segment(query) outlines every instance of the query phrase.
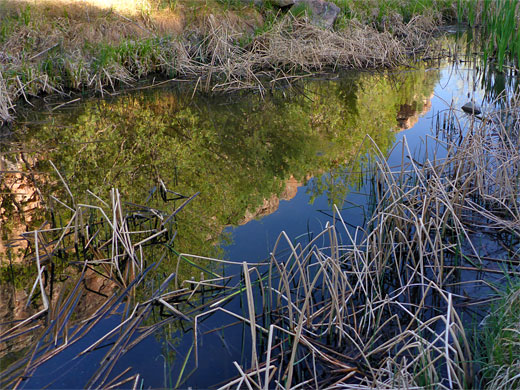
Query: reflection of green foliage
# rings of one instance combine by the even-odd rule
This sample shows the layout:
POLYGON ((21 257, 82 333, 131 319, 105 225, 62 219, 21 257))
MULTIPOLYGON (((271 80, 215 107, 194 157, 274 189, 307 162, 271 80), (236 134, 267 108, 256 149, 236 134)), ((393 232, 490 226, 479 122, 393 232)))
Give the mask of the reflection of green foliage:
POLYGON ((13 285, 17 289, 27 287, 35 279, 35 275, 37 275, 37 270, 35 264, 32 264, 29 266, 17 264, 13 264, 12 266, 6 265, 2 265, 0 268, 0 283, 3 285, 13 285))
MULTIPOLYGON (((358 172, 370 150, 368 143, 362 146, 367 133, 375 141, 382 152, 386 152, 393 142, 400 107, 406 104, 420 109, 423 100, 430 96, 438 75, 421 70, 400 74, 349 73, 336 81, 315 81, 300 84, 301 93, 286 95, 287 91, 276 90, 263 98, 250 94, 240 94, 232 97, 235 101, 226 103, 225 97, 184 96, 182 91, 156 90, 130 94, 111 100, 90 100, 76 110, 58 114, 21 140, 28 150, 42 150, 46 152, 34 152, 34 161, 39 161, 36 171, 49 173, 42 181, 42 191, 56 195, 67 202, 68 197, 47 160, 52 161, 64 176, 77 203, 97 203, 86 191, 91 191, 110 203, 109 189, 118 188, 123 200, 144 204, 160 178, 172 190, 188 196, 200 190, 200 195, 177 215, 173 229, 177 231, 174 249, 155 243, 143 247, 143 256, 148 265, 162 258, 162 263, 139 288, 134 298, 143 302, 171 272, 178 272, 179 280, 200 279, 202 270, 183 260, 177 265, 178 255, 175 251, 207 256, 221 256, 222 252, 216 244, 230 238, 220 235, 226 225, 240 223, 247 211, 254 212, 266 198, 283 193, 285 181, 292 177, 303 183, 309 177, 328 173, 323 180, 315 180, 309 188, 312 198, 326 193, 330 204, 339 203, 344 199, 348 190, 359 178, 345 176, 345 163, 358 172), (358 154, 362 159, 353 161, 358 154)), ((172 211, 181 205, 183 199, 165 204, 156 191, 147 204, 158 209, 172 211)), ((177 322, 171 322, 162 335, 176 347, 180 330, 177 322)), ((167 366, 173 366, 181 357, 176 355, 175 350, 164 345, 163 356, 167 366)), ((55 209, 55 219, 65 225, 70 217, 70 210, 58 205, 55 209)), ((131 230, 146 230, 156 228, 150 220, 141 227, 131 226, 131 230)), ((84 215, 85 220, 96 221, 98 211, 92 211, 93 216, 84 215)), ((210 262, 198 261, 197 266, 207 270, 210 262)), ((109 237, 109 233, 99 235, 100 241, 109 237)), ((22 280, 25 271, 15 270, 22 280)), ((211 270, 223 275, 222 269, 211 270)), ((2 280, 8 280, 3 270, 2 280)), ((212 277, 207 271, 204 278, 212 277)))
MULTIPOLYGON (((44 125, 30 142, 44 143, 53 148, 48 156, 67 177, 73 193, 84 194, 87 189, 107 199, 110 187, 117 187, 125 199, 141 204, 159 177, 175 191, 188 195, 200 190, 201 195, 178 215, 176 246, 180 251, 208 255, 218 255, 214 246, 224 225, 239 223, 247 210, 254 211, 264 199, 282 192, 285 180, 292 176, 301 182, 310 175, 331 171, 352 159, 358 152, 365 135, 369 133, 383 152, 391 145, 399 107, 403 104, 422 100, 431 93, 436 78, 422 70, 399 75, 379 74, 350 74, 338 81, 319 81, 302 84, 303 93, 284 97, 286 91, 277 91, 264 99, 251 95, 239 95, 233 104, 222 105, 222 97, 199 97, 192 101, 179 93, 163 90, 128 95, 114 100, 86 102, 76 114, 54 118, 61 123, 59 129, 54 125, 44 125)), ((337 190, 325 185, 313 189, 315 196, 328 192, 331 203, 344 198, 346 189, 337 190)), ((44 161, 39 169, 46 170, 44 161)))
POLYGON ((313 198, 328 192, 329 203, 334 204, 341 204, 345 198, 349 185, 358 183, 360 178, 354 175, 347 177, 348 171, 342 163, 349 163, 349 169, 354 172, 359 172, 362 164, 366 159, 366 154, 373 148, 367 140, 363 145, 363 140, 367 134, 372 138, 383 153, 391 146, 394 138, 392 130, 396 130, 398 112, 403 105, 408 105, 415 108, 415 113, 419 114, 423 108, 423 101, 429 99, 435 84, 438 80, 438 72, 429 72, 421 71, 372 74, 362 73, 353 78, 344 77, 337 86, 337 92, 329 94, 329 99, 337 96, 334 112, 328 112, 328 121, 334 122, 336 129, 341 128, 341 135, 348 134, 348 137, 340 136, 334 139, 335 146, 340 146, 345 154, 335 153, 337 165, 323 168, 328 168, 329 175, 325 175, 322 180, 315 180, 309 188, 313 198), (359 153, 359 158, 354 160, 355 153, 359 153))

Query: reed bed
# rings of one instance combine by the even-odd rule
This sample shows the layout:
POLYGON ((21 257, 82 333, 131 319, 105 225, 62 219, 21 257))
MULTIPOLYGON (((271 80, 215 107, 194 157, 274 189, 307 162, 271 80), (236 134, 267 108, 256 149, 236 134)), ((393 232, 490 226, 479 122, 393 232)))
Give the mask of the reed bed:
MULTIPOLYGON (((282 232, 271 256, 262 290, 248 287, 247 299, 251 324, 255 324, 266 341, 263 349, 253 356, 251 367, 239 369, 239 377, 220 388, 267 388, 450 388, 473 388, 479 381, 469 335, 461 319, 460 308, 477 302, 481 297, 469 297, 463 292, 472 284, 476 289, 489 287, 488 276, 494 273, 502 274, 502 281, 519 274, 517 261, 506 270, 500 267, 500 259, 490 260, 475 242, 479 234, 485 234, 509 244, 503 251, 505 261, 516 258, 520 228, 518 209, 519 192, 518 103, 515 97, 506 110, 490 114, 481 120, 472 118, 465 124, 457 122, 453 111, 448 113, 444 122, 438 122, 438 128, 445 136, 428 140, 436 147, 419 162, 415 160, 405 141, 401 144, 403 160, 401 167, 389 167, 383 155, 376 161, 373 188, 375 211, 366 228, 349 229, 338 210, 336 222, 305 245, 295 244, 282 232), (290 255, 277 255, 277 247, 283 242, 290 247, 290 255), (261 326, 252 319, 261 312, 270 314, 261 326), (475 279, 460 278, 464 269, 476 270, 475 279)), ((503 365, 490 383, 496 382, 514 368, 503 365)), ((244 265, 244 285, 250 286, 247 275, 257 268, 244 265)), ((514 376, 510 375, 502 383, 511 384, 514 376)))
MULTIPOLYGON (((175 199, 175 206, 167 212, 148 206, 123 203, 116 189, 108 202, 90 193, 92 204, 78 203, 61 176, 67 200, 52 198, 56 206, 67 209, 71 217, 64 225, 55 223, 25 234, 34 249, 30 256, 37 267, 33 288, 41 310, 22 321, 1 326, 0 343, 15 342, 32 333, 34 340, 24 357, 0 372, 1 387, 18 388, 47 361, 74 345, 105 319, 116 316, 119 321, 85 348, 76 351, 74 361, 104 345, 105 352, 84 388, 138 387, 141 379, 139 368, 114 371, 120 358, 147 337, 176 321, 194 338, 181 370, 171 379, 177 388, 193 375, 205 350, 201 322, 219 312, 248 328, 247 346, 252 355, 245 365, 234 362, 238 374, 219 388, 277 389, 314 388, 360 389, 373 388, 468 388, 498 382, 515 367, 498 366, 496 377, 482 376, 486 368, 477 366, 473 337, 462 314, 470 307, 481 307, 499 295, 497 285, 520 274, 518 258, 520 226, 519 190, 520 138, 519 95, 508 100, 499 111, 484 110, 482 117, 465 116, 452 107, 434 122, 438 136, 426 138, 424 157, 415 157, 405 139, 392 152, 400 152, 402 164, 392 167, 381 153, 367 166, 365 177, 370 188, 371 215, 364 226, 352 227, 339 209, 321 232, 305 241, 295 241, 282 232, 267 260, 259 263, 234 262, 182 253, 174 246, 175 216, 195 198, 173 193, 160 181, 157 188, 163 199, 175 199), (82 317, 79 312, 85 301, 84 280, 91 271, 110 282, 114 291, 82 317), (60 258, 77 268, 75 279, 55 293, 46 281, 45 272, 60 258), (482 236, 502 247, 499 252, 482 247, 482 236), (159 264, 170 256, 174 265, 166 275, 159 264), (242 311, 226 304, 240 298, 245 304, 242 311), (192 268, 200 277, 186 278, 182 267, 192 268), (146 258, 147 246, 161 249, 153 258, 146 258), (161 316, 151 316, 159 308, 161 316)), ((511 376, 501 382, 506 388, 511 376)), ((504 337, 503 348, 511 346, 504 337)))
POLYGON ((504 69, 504 66, 508 67, 512 65, 517 69, 520 58, 520 31, 518 28, 518 23, 520 19, 520 9, 516 0, 458 0, 458 10, 459 20, 465 19, 471 27, 479 27, 481 30, 483 43, 483 55, 485 63, 492 63, 501 73, 504 69))
POLYGON ((78 351, 73 361, 94 350, 101 344, 108 342, 111 346, 102 359, 98 367, 84 386, 88 388, 118 388, 122 386, 136 388, 140 385, 139 374, 128 374, 129 369, 113 375, 112 370, 121 357, 141 340, 157 329, 154 325, 144 326, 154 306, 164 305, 177 313, 165 300, 185 295, 186 289, 164 292, 176 275, 172 274, 161 280, 157 287, 151 289, 143 301, 138 302, 139 289, 149 282, 151 272, 157 268, 171 250, 167 247, 173 243, 175 215, 196 196, 186 197, 161 187, 162 197, 183 202, 170 213, 147 206, 123 203, 117 190, 112 190, 109 203, 90 192, 92 204, 78 203, 58 171, 57 177, 62 181, 67 199, 62 200, 52 195, 47 204, 50 208, 50 218, 40 229, 22 234, 34 250, 28 254, 28 261, 36 263, 37 274, 26 305, 38 306, 38 311, 22 320, 0 325, 0 346, 4 349, 17 342, 28 345, 25 356, 0 372, 0 383, 2 387, 17 388, 25 386, 24 380, 29 377, 43 364, 68 348, 72 348, 99 324, 108 318, 116 316, 121 321, 86 348, 78 351), (151 262, 143 256, 150 245, 162 247, 162 253, 151 262), (60 283, 55 267, 65 262, 68 267, 64 272, 70 276, 65 283, 60 283), (63 208, 70 213, 70 218, 64 225, 55 221, 57 215, 64 216, 63 208))

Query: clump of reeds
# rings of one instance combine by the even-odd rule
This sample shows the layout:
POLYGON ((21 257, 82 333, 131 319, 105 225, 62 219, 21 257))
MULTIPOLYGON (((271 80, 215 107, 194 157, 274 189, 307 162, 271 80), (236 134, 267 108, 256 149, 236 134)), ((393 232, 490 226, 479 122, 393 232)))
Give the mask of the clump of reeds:
MULTIPOLYGON (((464 296, 463 291, 471 286, 487 287, 492 274, 503 274, 503 266, 519 248, 505 246, 502 257, 494 257, 478 248, 475 242, 481 234, 489 235, 490 239, 517 242, 520 233, 519 190, 518 107, 514 98, 507 110, 489 114, 481 120, 470 118, 464 122, 457 122, 453 109, 437 129, 445 135, 438 139, 428 139, 430 153, 418 162, 403 141, 402 146, 402 166, 390 168, 383 155, 376 161, 373 188, 375 210, 365 229, 349 229, 339 213, 336 222, 307 244, 293 244, 285 234, 281 235, 263 278, 258 277, 264 289, 253 288, 247 274, 259 268, 244 265, 244 283, 248 290, 249 324, 267 338, 265 350, 256 350, 249 370, 239 369, 240 376, 223 388, 244 384, 249 388, 291 388, 297 384, 304 387, 377 388, 471 388, 475 383, 475 369, 469 341, 458 307, 478 302, 480 297, 464 296), (283 240, 289 248, 289 255, 277 255, 277 248, 283 240), (253 321, 260 312, 270 313, 261 324, 253 321), (461 277, 462 272, 476 273, 473 280, 461 277), (254 304, 261 299, 261 309, 254 304), (317 244, 326 237, 326 244, 317 244)), ((505 365, 497 370, 499 374, 494 380, 508 379, 501 384, 512 384, 514 367, 505 365)), ((518 275, 517 262, 506 273, 518 275)), ((497 348, 507 351, 508 346, 501 343, 497 348)))
POLYGON ((478 27, 482 30, 483 40, 483 54, 485 63, 493 62, 500 72, 506 63, 512 62, 516 63, 516 69, 520 60, 520 30, 518 27, 518 23, 520 16, 520 9, 518 1, 512 0, 458 0, 458 10, 459 20, 466 20, 471 27, 478 27))
MULTIPOLYGON (((197 368, 201 345, 200 321, 219 311, 249 326, 251 357, 246 368, 235 362, 239 376, 221 387, 258 389, 306 387, 371 388, 471 388, 476 382, 474 356, 461 314, 461 307, 478 304, 482 298, 468 295, 466 289, 489 288, 494 297, 496 292, 489 279, 490 275, 518 275, 518 239, 520 234, 519 177, 520 160, 518 98, 514 96, 503 110, 461 120, 453 108, 436 124, 439 138, 428 138, 425 157, 414 157, 405 140, 394 149, 401 148, 402 164, 392 168, 380 152, 365 172, 371 187, 371 215, 365 226, 351 227, 339 211, 325 229, 307 242, 295 242, 282 232, 267 262, 240 263, 180 253, 174 247, 174 217, 192 200, 169 191, 162 182, 157 185, 163 197, 183 202, 168 213, 149 206, 122 203, 115 189, 107 203, 91 193, 92 204, 78 203, 63 180, 67 201, 52 197, 54 203, 68 210, 71 218, 62 226, 46 226, 24 235, 33 245, 32 259, 38 267, 31 295, 38 290, 41 310, 23 321, 2 327, 0 342, 19 340, 29 334, 38 334, 27 355, 0 373, 0 385, 16 388, 48 360, 80 341, 96 324, 115 314, 122 320, 91 345, 76 352, 76 359, 103 345, 109 348, 85 387, 119 387, 122 380, 138 382, 139 369, 114 373, 115 363, 133 346, 172 321, 180 321, 193 332, 193 344, 173 382, 180 386, 191 374, 185 369, 189 362, 197 368), (113 291, 82 319, 79 313, 84 297, 83 283, 88 272, 94 272, 111 283, 113 291), (75 281, 53 296, 43 275, 58 257, 78 267, 75 281), (504 245, 504 256, 484 252, 477 242, 483 234, 504 245), (176 260, 175 272, 164 275, 157 264, 169 255, 176 260), (240 296, 246 304, 245 314, 232 311, 226 304, 240 296), (151 314, 155 306, 168 314, 151 321, 151 314), (181 270, 187 267, 202 275, 193 280, 181 270), (146 257, 148 247, 161 249, 154 256, 146 257), (154 280, 153 289, 143 289, 147 280, 154 280)), ((493 383, 515 368, 498 366, 493 383)))
POLYGON ((478 341, 478 345, 481 349, 480 354, 482 358, 481 364, 483 368, 482 373, 482 381, 485 388, 492 389, 507 389, 518 388, 520 385, 520 364, 519 353, 520 339, 519 334, 520 314, 519 309, 520 290, 517 284, 513 283, 510 287, 510 292, 500 300, 499 304, 495 306, 494 310, 486 317, 477 331, 478 341))
POLYGON ((37 273, 26 303, 38 307, 38 311, 26 318, 0 324, 0 347, 5 351, 14 342, 26 345, 27 351, 19 360, 1 370, 0 375, 0 387, 18 388, 25 386, 25 381, 42 365, 66 349, 76 350, 73 360, 66 362, 72 364, 101 345, 110 346, 87 382, 81 385, 87 388, 117 388, 130 382, 133 389, 139 385, 139 373, 131 373, 129 368, 120 373, 113 373, 114 366, 127 351, 167 322, 145 326, 153 307, 158 305, 174 312, 169 321, 175 320, 181 313, 166 302, 186 295, 186 289, 171 291, 171 283, 176 274, 171 274, 143 295, 143 285, 172 249, 176 214, 193 199, 171 192, 163 185, 161 193, 176 201, 182 201, 181 205, 167 213, 149 206, 123 203, 117 190, 112 190, 109 203, 90 192, 91 204, 79 203, 70 191, 61 174, 57 173, 64 186, 66 200, 51 196, 47 201, 49 219, 37 230, 24 233, 23 237, 30 242, 32 249, 26 260, 36 264, 37 273), (120 319, 119 323, 108 329, 107 333, 85 348, 78 350, 75 345, 97 325, 115 316, 120 319), (147 259, 151 244, 162 248, 157 258, 147 259), (55 218, 63 218, 68 212, 71 218, 63 224, 56 223, 55 218), (64 282, 59 282, 58 268, 69 277, 64 282))

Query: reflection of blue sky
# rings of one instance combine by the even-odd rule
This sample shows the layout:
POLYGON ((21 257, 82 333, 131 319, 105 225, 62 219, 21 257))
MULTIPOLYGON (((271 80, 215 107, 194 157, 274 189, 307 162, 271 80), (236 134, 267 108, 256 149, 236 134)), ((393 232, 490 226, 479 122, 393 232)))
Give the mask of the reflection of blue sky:
MULTIPOLYGON (((233 244, 227 247, 226 251, 229 258, 238 261, 256 261, 268 257, 273 245, 281 231, 285 231, 290 238, 319 232, 330 218, 331 211, 326 193, 316 198, 312 204, 306 185, 299 188, 296 196, 289 201, 281 200, 279 207, 275 212, 260 219, 251 221, 245 225, 226 229, 232 233, 233 244)), ((388 161, 391 166, 400 166, 402 157, 402 148, 401 144, 405 138, 412 155, 419 161, 425 152, 425 144, 428 144, 428 156, 432 156, 435 148, 435 144, 432 138, 432 128, 435 124, 437 114, 442 118, 444 112, 451 106, 458 111, 457 116, 462 125, 468 120, 469 116, 460 111, 461 106, 472 99, 478 105, 485 109, 485 92, 481 87, 481 83, 476 72, 468 67, 452 65, 445 65, 441 70, 440 80, 434 90, 434 94, 431 100, 431 109, 422 115, 414 126, 397 134, 395 142, 396 146, 388 161)), ((362 188, 358 193, 352 192, 348 195, 346 204, 338 207, 343 209, 342 214, 346 223, 356 226, 363 224, 364 207, 356 207, 352 204, 362 205, 366 203, 366 197, 362 194, 368 192, 369 188, 362 188)), ((437 155, 442 155, 442 149, 437 148, 437 155)))
MULTIPOLYGON (((412 153, 417 152, 419 155, 424 153, 424 147, 427 137, 433 136, 431 129, 435 124, 436 116, 439 115, 442 120, 443 114, 449 110, 450 106, 454 108, 461 123, 465 123, 468 116, 459 110, 466 102, 473 101, 482 108, 485 91, 479 87, 480 84, 476 78, 476 71, 466 68, 459 68, 455 66, 446 66, 441 71, 441 77, 439 82, 435 88, 431 102, 432 106, 428 113, 421 116, 416 124, 410 129, 400 132, 396 138, 396 143, 401 142, 405 136, 410 149, 412 153)), ((400 164, 401 156, 401 152, 399 148, 399 152, 394 154, 390 159, 391 165, 400 164)), ((433 142, 428 143, 433 147, 433 142)))
MULTIPOLYGON (((311 201, 310 183, 314 180, 325 180, 325 177, 312 179, 308 185, 299 188, 295 197, 288 201, 281 200, 278 209, 271 214, 238 227, 225 229, 232 234, 233 243, 225 248, 227 257, 235 261, 258 261, 268 257, 281 231, 285 231, 288 237, 305 239, 321 232, 326 223, 331 220, 329 197, 326 192, 311 201)), ((419 161, 425 153, 425 141, 428 140, 428 152, 431 157, 434 147, 431 131, 436 122, 437 115, 441 115, 451 106, 457 110, 460 122, 464 124, 470 117, 460 111, 460 107, 467 102, 473 100, 485 110, 485 91, 481 88, 482 83, 475 72, 467 67, 445 66, 441 71, 440 80, 434 90, 430 110, 422 114, 412 128, 399 132, 396 136, 396 146, 389 159, 390 166, 400 166, 402 156, 402 143, 405 138, 412 154, 419 161)), ((160 388, 174 386, 177 379, 176 374, 182 371, 185 357, 190 356, 186 374, 193 369, 193 355, 188 354, 193 342, 193 334, 188 326, 188 332, 174 331, 171 336, 179 336, 179 344, 175 345, 176 353, 172 361, 165 363, 165 338, 151 336, 139 344, 119 361, 113 373, 117 374, 130 365, 144 374, 144 387, 160 388)), ((203 388, 235 375, 236 371, 231 362, 235 360, 242 364, 250 354, 250 349, 241 350, 243 337, 249 330, 240 325, 223 332, 216 332, 201 336, 199 355, 199 372, 185 384, 203 388)), ((77 359, 73 359, 76 354, 117 324, 120 317, 113 316, 68 350, 57 359, 51 359, 40 367, 26 386, 37 388, 55 379, 54 387, 69 388, 77 387, 77 382, 83 384, 85 378, 90 377, 98 367, 99 360, 107 350, 101 349, 77 359), (77 375, 70 375, 73 370, 77 375)), ((338 206, 347 225, 353 227, 362 225, 369 213, 366 207, 369 189, 367 185, 356 191, 352 190, 343 205, 338 206)), ((216 326, 233 322, 229 317, 218 312, 203 322, 200 328, 202 333, 216 326)), ((483 242, 476 241, 476 245, 487 245, 483 242)), ((288 246, 281 244, 282 250, 288 246)))

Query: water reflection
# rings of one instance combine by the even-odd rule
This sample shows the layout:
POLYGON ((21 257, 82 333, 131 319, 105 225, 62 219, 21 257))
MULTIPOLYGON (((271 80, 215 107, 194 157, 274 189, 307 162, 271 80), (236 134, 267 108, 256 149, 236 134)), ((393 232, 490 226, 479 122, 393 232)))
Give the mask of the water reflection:
MULTIPOLYGON (((200 190, 201 194, 178 218, 176 244, 182 251, 204 255, 219 255, 218 242, 226 239, 220 235, 225 226, 242 224, 276 210, 279 200, 293 197, 298 186, 306 183, 310 177, 331 171, 359 155, 361 159, 353 163, 354 168, 360 164, 366 151, 359 148, 367 133, 384 153, 393 142, 396 130, 412 123, 427 105, 439 73, 422 69, 415 71, 373 74, 366 73, 346 74, 338 79, 307 82, 288 90, 277 90, 263 98, 250 94, 223 97, 191 96, 191 91, 164 89, 143 91, 108 100, 93 100, 47 117, 46 124, 26 127, 18 140, 28 152, 22 154, 36 163, 30 168, 41 173, 34 178, 42 194, 63 192, 63 187, 47 161, 52 161, 67 180, 73 194, 81 201, 87 190, 104 197, 112 187, 118 188, 125 199, 142 204, 159 180, 183 194, 191 194, 200 190)), ((311 187, 312 198, 326 194, 331 205, 344 199, 349 183, 338 186, 336 182, 324 181, 311 187)), ((2 214, 14 222, 13 211, 5 209, 2 214)), ((3 149, 13 155, 12 142, 3 149)), ((14 185, 3 192, 18 191, 14 185)), ((14 236, 8 232, 3 232, 3 238, 14 236)), ((9 199, 3 194, 4 203, 9 199)), ((9 187, 7 179, 3 185, 9 187)))
MULTIPOLYGON (((393 144, 397 131, 412 125, 418 116, 428 110, 430 97, 440 73, 422 68, 414 71, 375 73, 348 73, 334 80, 316 80, 302 83, 285 90, 275 90, 265 98, 249 93, 227 96, 192 96, 191 90, 175 89, 145 90, 106 100, 92 100, 51 113, 41 113, 13 131, 15 135, 1 145, 2 160, 2 188, 0 218, 7 223, 1 225, 0 260, 18 265, 13 273, 10 267, 3 267, 2 280, 10 280, 16 292, 33 284, 35 269, 21 265, 28 252, 28 241, 13 242, 22 232, 34 229, 46 221, 59 225, 71 218, 71 210, 51 198, 51 194, 66 203, 70 201, 69 194, 50 162, 54 164, 66 181, 76 203, 93 203, 87 190, 109 200, 110 188, 118 188, 123 199, 161 209, 165 200, 159 195, 159 182, 181 194, 201 193, 177 216, 174 245, 177 251, 217 257, 226 255, 224 247, 231 245, 231 234, 224 232, 226 226, 244 224, 276 211, 281 200, 294 199, 300 186, 305 186, 312 202, 319 197, 326 197, 329 208, 342 202, 351 188, 356 188, 360 178, 344 170, 345 163, 356 173, 368 159, 369 143, 363 142, 369 135, 384 154, 393 144)), ((184 361, 176 358, 176 348, 186 350, 178 325, 171 323, 156 335, 159 343, 149 343, 156 351, 139 352, 139 345, 126 362, 133 367, 140 358, 139 367, 151 365, 150 372, 158 368, 148 357, 162 355, 168 367, 179 369, 184 361)), ((90 302, 74 319, 79 320, 91 314, 103 298, 102 288, 116 288, 99 284, 104 279, 92 277, 85 287, 97 294, 83 296, 81 302, 90 302)), ((15 319, 8 313, 22 313, 27 295, 17 300, 3 300, 1 323, 15 319)), ((161 284, 160 276, 169 274, 175 267, 177 256, 169 251, 157 272, 158 279, 149 281, 150 286, 161 284)), ((4 346, 9 361, 16 359, 32 341, 29 337, 22 344, 4 346)), ((150 245, 144 249, 146 259, 162 258, 164 246, 150 245)), ((181 280, 193 278, 194 268, 185 264, 176 269, 181 280)), ((66 267, 59 272, 73 277, 79 271, 66 267)), ((157 323, 162 316, 154 312, 147 324, 157 323)), ((50 299, 58 299, 60 289, 56 288, 50 299)), ((11 292, 3 289, 1 293, 7 298, 11 292)), ((184 200, 177 200, 172 207, 176 208, 184 200)))
MULTIPOLYGON (((276 233, 290 225, 296 226, 288 236, 293 237, 305 230, 302 220, 308 217, 309 203, 317 202, 324 209, 343 204, 349 191, 358 190, 364 183, 357 173, 369 161, 367 135, 373 139, 383 154, 406 132, 411 144, 430 131, 431 118, 423 118, 433 105, 436 113, 452 100, 458 108, 472 95, 483 100, 495 93, 480 89, 487 76, 454 66, 431 70, 425 68, 385 73, 347 73, 334 80, 314 80, 295 85, 292 89, 276 90, 264 98, 247 93, 230 96, 192 96, 192 91, 179 88, 139 91, 108 100, 92 100, 51 113, 43 113, 14 129, 15 135, 1 145, 2 174, 0 208, 1 229, 0 260, 21 263, 26 256, 27 242, 10 242, 22 232, 41 225, 46 219, 61 223, 70 217, 70 210, 55 202, 51 219, 44 207, 52 205, 50 193, 67 202, 68 194, 48 161, 53 161, 66 180, 77 202, 91 203, 87 189, 107 200, 110 188, 119 188, 125 200, 162 208, 164 200, 159 196, 158 183, 162 182, 179 193, 187 195, 200 191, 201 195, 180 213, 176 222, 175 248, 179 251, 211 256, 230 256, 228 248, 242 246, 243 250, 265 258, 269 247, 264 243, 253 243, 260 234, 251 228, 259 218, 275 212, 283 200, 291 200, 292 215, 284 214, 273 223, 276 233), (237 235, 224 227, 242 225, 237 235), (296 214, 306 215, 301 219, 291 218, 296 214), (403 131, 415 125, 413 132, 403 131)), ((192 338, 177 322, 170 322, 138 346, 121 361, 121 369, 131 366, 147 373, 145 386, 173 387, 190 353, 192 338)), ((212 332, 211 350, 198 377, 190 379, 195 385, 206 387, 230 376, 229 363, 250 352, 227 350, 242 344, 241 332, 233 329, 227 333, 212 332), (219 375, 204 378, 204 373, 219 371, 219 375)), ((14 274, 6 267, 2 268, 2 281, 12 280, 0 288, 0 322, 24 318, 38 309, 22 312, 28 297, 24 290, 34 282, 35 269, 21 265, 14 274)), ((8 363, 22 355, 31 338, 14 345, 0 345, 1 360, 8 363)), ((170 253, 157 271, 157 279, 150 278, 149 284, 156 287, 175 267, 177 255, 170 253)), ((89 315, 103 299, 99 302, 87 295, 81 299, 91 305, 74 319, 89 315)), ((144 248, 147 260, 162 257, 158 244, 144 248)), ((115 287, 99 285, 100 278, 91 277, 87 287, 91 290, 111 289, 115 287)), ((144 326, 159 323, 165 316, 157 310, 152 312, 144 326)), ((178 268, 180 280, 193 278, 193 267, 178 268)), ((37 387, 47 379, 42 372, 50 372, 47 366, 41 369, 33 384, 37 387)), ((403 154, 390 155, 390 164, 399 165, 403 154)), ((97 364, 98 355, 88 355, 85 366, 97 364)), ((51 365, 60 369, 67 357, 59 356, 51 365)), ((65 378, 63 387, 76 386, 75 378, 65 378)), ((145 301, 147 294, 138 290, 136 300, 145 301)), ((355 194, 350 193, 348 199, 355 204, 355 194)), ((76 271, 68 269, 61 273, 71 275, 76 271)), ((358 204, 366 204, 366 198, 360 198, 358 204)), ((236 259, 250 258, 241 253, 236 259)), ((213 325, 222 319, 216 316, 213 325)))

